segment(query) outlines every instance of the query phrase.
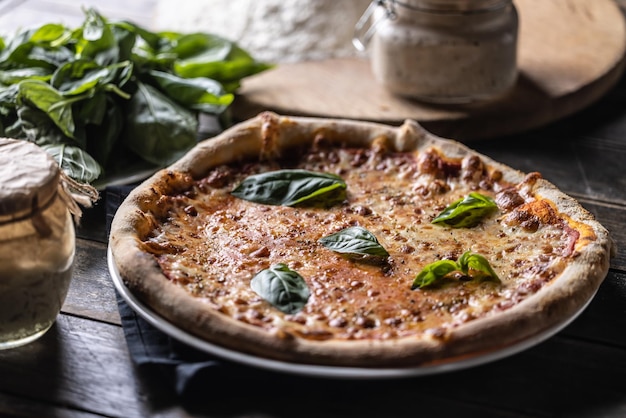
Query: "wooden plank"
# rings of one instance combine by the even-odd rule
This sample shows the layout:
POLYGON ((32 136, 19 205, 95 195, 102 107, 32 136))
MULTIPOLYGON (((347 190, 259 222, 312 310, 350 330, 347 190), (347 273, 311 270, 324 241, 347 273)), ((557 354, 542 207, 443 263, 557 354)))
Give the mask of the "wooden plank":
POLYGON ((106 192, 101 190, 99 200, 95 203, 93 207, 87 209, 83 209, 83 212, 80 223, 77 228, 76 231, 77 236, 86 240, 94 241, 104 243, 106 244, 108 241, 106 225, 106 192))
MULTIPOLYGON (((471 147, 494 159, 523 172, 539 171, 544 178, 550 181, 566 193, 591 200, 596 200, 626 207, 626 176, 623 161, 626 161, 626 132, 619 133, 622 129, 617 121, 609 122, 617 125, 612 132, 595 130, 582 131, 575 118, 567 120, 543 130, 509 138, 507 141, 483 141, 472 143, 471 147)), ((602 103, 598 110, 608 109, 626 106, 626 100, 619 103, 602 103)), ((585 120, 594 120, 595 114, 583 112, 579 117, 585 120)), ((600 124, 611 116, 606 113, 596 119, 600 124)), ((621 126, 626 126, 624 117, 621 117, 621 126)))
POLYGON ((54 405, 31 398, 33 397, 26 398, 14 396, 4 393, 0 393, 0 416, 5 417, 53 417, 76 418, 91 418, 102 417, 102 415, 68 408, 62 405, 54 405))
POLYGON ((145 395, 138 391, 122 331, 120 327, 64 315, 60 315, 55 324, 42 338, 28 345, 0 352, 0 392, 27 399, 32 398, 55 405, 59 405, 90 413, 112 416, 140 417, 148 415, 142 405, 145 395))
MULTIPOLYGON (((449 417, 513 418, 537 418, 530 415, 513 411, 509 408, 496 408, 479 404, 473 401, 459 401, 452 399, 442 390, 437 394, 428 393, 423 387, 429 385, 429 378, 394 381, 341 380, 296 379, 268 376, 266 382, 258 378, 241 379, 247 383, 236 386, 227 380, 228 392, 218 385, 205 389, 204 394, 199 392, 184 406, 193 416, 212 417, 257 417, 270 418, 287 417, 310 418, 382 418, 449 417), (220 399, 212 403, 211 399, 220 399)), ((446 384, 447 390, 456 386, 455 381, 446 384)))
POLYGON ((614 383, 624 380, 626 371, 626 350, 559 337, 555 337, 540 345, 516 356, 481 367, 460 372, 450 376, 434 376, 423 389, 427 393, 440 393, 447 387, 450 398, 475 402, 525 413, 531 416, 588 417, 620 417, 626 415, 626 393, 621 386, 614 383))
POLYGON ((0 416, 47 417, 53 416, 87 418, 93 416, 129 418, 161 417, 166 418, 183 418, 191 416, 183 409, 169 386, 170 380, 160 373, 139 375, 131 361, 121 327, 61 314, 51 329, 41 338, 27 345, 9 350, 0 350, 0 416))
POLYGON ((563 335, 614 346, 626 349, 626 315, 626 274, 610 271, 594 298, 585 311, 568 327, 562 333, 563 335))
POLYGON ((81 239, 77 239, 76 248, 76 256, 73 276, 65 303, 62 308, 63 312, 79 316, 86 317, 115 324, 121 324, 117 306, 115 292, 107 266, 106 253, 107 248, 105 244, 81 239))

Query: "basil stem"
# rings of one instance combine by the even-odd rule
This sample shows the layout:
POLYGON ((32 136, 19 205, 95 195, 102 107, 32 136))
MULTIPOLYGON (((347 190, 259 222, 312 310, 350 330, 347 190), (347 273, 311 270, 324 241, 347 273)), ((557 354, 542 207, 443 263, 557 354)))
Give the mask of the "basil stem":
POLYGON ((340 253, 376 256, 379 257, 388 257, 389 255, 385 248, 380 244, 375 236, 371 232, 364 228, 359 226, 350 227, 340 231, 321 238, 319 242, 327 248, 340 253))
POLYGON ((417 275, 412 284, 411 289, 423 288, 434 284, 441 279, 453 272, 460 272, 462 275, 471 279, 484 280, 488 280, 500 282, 500 280, 495 272, 490 265, 486 258, 481 255, 467 251, 461 256, 457 262, 450 260, 440 260, 426 265, 421 272, 417 275))
POLYGON ((254 292, 270 303, 275 307, 285 313, 292 314, 299 312, 304 306, 308 300, 310 292, 306 283, 302 277, 296 272, 292 270, 284 263, 279 263, 259 272, 251 281, 250 285, 254 292))
POLYGON ((273 205, 292 206, 320 198, 336 198, 335 192, 340 192, 341 198, 345 197, 346 184, 341 177, 333 174, 297 169, 285 169, 249 176, 233 190, 230 194, 242 199, 264 204, 273 205))
POLYGON ((441 212, 431 223, 442 223, 449 226, 457 228, 467 228, 475 226, 486 216, 497 208, 495 201, 490 197, 482 195, 473 191, 467 196, 454 202, 441 212))

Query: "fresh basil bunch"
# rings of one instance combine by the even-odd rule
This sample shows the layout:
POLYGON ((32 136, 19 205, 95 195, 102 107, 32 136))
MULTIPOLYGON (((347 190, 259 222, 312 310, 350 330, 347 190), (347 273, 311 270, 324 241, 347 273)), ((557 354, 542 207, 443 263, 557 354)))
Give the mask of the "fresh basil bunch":
POLYGON ((9 38, 0 38, 0 135, 35 142, 53 155, 67 174, 77 180, 90 183, 101 177, 105 171, 107 176, 136 163, 155 167, 166 165, 174 161, 197 142, 198 112, 219 115, 230 105, 241 79, 270 68, 269 64, 259 62, 234 43, 220 37, 205 33, 152 32, 130 22, 110 22, 93 9, 87 9, 83 25, 72 30, 60 24, 46 24, 40 27, 21 31, 9 38))

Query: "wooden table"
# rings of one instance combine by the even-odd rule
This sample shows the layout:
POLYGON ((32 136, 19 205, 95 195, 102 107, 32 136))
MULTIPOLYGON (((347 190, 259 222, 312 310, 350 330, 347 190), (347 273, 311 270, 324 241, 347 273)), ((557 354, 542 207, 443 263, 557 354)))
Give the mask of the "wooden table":
POLYGON ((114 289, 106 265, 107 244, 102 207, 92 208, 79 232, 75 275, 64 307, 52 329, 40 339, 26 346, 0 352, 0 416, 53 417, 148 417, 152 416, 253 417, 414 417, 418 416, 459 417, 626 417, 626 192, 626 81, 625 77, 609 94, 598 103, 566 120, 522 135, 470 144, 477 150, 523 171, 538 171, 567 193, 575 197, 609 229, 618 246, 617 255, 612 259, 610 272, 595 298, 583 314, 564 330, 545 342, 517 355, 478 367, 438 375, 396 380, 368 381, 329 381, 321 379, 297 379, 288 389, 279 377, 261 382, 242 379, 234 391, 219 391, 221 380, 209 383, 204 394, 192 402, 178 398, 159 381, 150 380, 132 363, 121 325, 114 289))

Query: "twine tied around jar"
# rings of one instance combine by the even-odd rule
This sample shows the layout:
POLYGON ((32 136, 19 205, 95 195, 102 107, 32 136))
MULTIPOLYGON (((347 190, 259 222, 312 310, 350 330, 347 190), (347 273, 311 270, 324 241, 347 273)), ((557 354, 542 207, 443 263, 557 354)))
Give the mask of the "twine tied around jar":
POLYGON ((60 178, 58 192, 61 198, 67 206, 69 211, 73 216, 75 223, 79 224, 82 213, 81 207, 90 208, 99 198, 99 193, 97 189, 90 185, 85 183, 81 183, 73 179, 62 170, 60 170, 60 178))

